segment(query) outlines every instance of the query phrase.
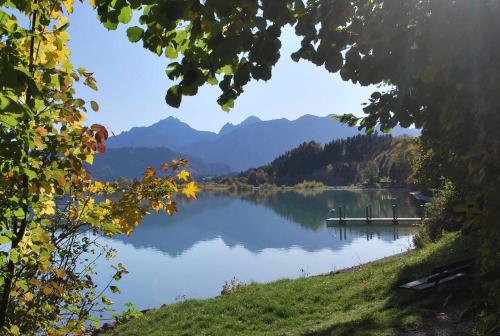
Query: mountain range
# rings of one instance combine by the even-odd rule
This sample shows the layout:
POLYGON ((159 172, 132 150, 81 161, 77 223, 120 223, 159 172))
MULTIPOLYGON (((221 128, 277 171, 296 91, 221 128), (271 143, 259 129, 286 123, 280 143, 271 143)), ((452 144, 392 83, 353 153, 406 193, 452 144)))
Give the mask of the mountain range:
MULTIPOLYGON (((167 163, 184 156, 165 147, 159 148, 131 147, 125 147, 123 148, 108 148, 104 154, 95 156, 94 163, 90 168, 94 177, 99 180, 104 181, 109 181, 121 177, 132 179, 140 178, 147 167, 160 167, 163 163, 167 163)), ((231 168, 227 165, 218 163, 208 163, 196 157, 187 156, 190 171, 193 175, 198 176, 228 174, 232 172, 231 168)))
MULTIPOLYGON (((107 176, 122 176, 119 172, 125 173, 123 165, 137 165, 154 166, 159 159, 166 161, 172 157, 186 156, 191 162, 193 170, 199 175, 223 174, 229 171, 237 172, 269 163, 278 156, 303 143, 312 140, 324 144, 336 139, 342 139, 360 134, 361 132, 329 117, 321 117, 310 115, 305 115, 295 120, 279 119, 265 121, 253 116, 236 125, 227 123, 218 133, 193 129, 187 124, 173 117, 167 118, 147 127, 135 127, 118 135, 109 138, 107 144, 109 152, 96 160, 93 170, 98 171, 107 176)), ((419 131, 415 129, 406 129, 395 127, 392 132, 393 137, 404 134, 415 136, 419 135, 419 131)))

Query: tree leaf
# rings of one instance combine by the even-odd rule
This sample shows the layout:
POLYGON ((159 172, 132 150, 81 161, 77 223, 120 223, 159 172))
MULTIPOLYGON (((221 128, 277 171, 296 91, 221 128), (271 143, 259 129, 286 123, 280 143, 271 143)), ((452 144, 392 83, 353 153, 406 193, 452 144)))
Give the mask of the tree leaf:
POLYGON ((180 86, 176 85, 169 89, 165 98, 167 104, 173 107, 177 108, 181 105, 182 97, 182 90, 180 86))
POLYGON ((122 8, 118 17, 119 22, 126 24, 130 22, 132 18, 133 12, 132 8, 129 6, 127 6, 122 8))
POLYGON ((120 293, 120 291, 118 287, 116 286, 111 285, 110 288, 110 289, 112 292, 113 293, 120 293))
POLYGON ((182 190, 182 192, 186 197, 191 198, 196 198, 196 196, 199 190, 197 186, 194 182, 189 182, 182 190))
POLYGON ((173 60, 178 58, 178 52, 175 47, 170 46, 166 48, 165 55, 168 58, 173 60))
POLYGON ((0 236, 0 245, 7 244, 11 242, 11 241, 8 237, 4 236, 0 236))
POLYGON ((182 170, 178 175, 177 173, 177 178, 180 180, 184 180, 186 182, 189 180, 190 174, 188 171, 184 170, 182 170))
POLYGON ((92 110, 96 112, 100 111, 99 110, 99 104, 98 106, 97 102, 93 101, 90 102, 92 110))
POLYGON ((135 26, 127 29, 127 36, 129 40, 130 41, 134 43, 139 41, 143 36, 144 35, 144 31, 142 28, 135 26))

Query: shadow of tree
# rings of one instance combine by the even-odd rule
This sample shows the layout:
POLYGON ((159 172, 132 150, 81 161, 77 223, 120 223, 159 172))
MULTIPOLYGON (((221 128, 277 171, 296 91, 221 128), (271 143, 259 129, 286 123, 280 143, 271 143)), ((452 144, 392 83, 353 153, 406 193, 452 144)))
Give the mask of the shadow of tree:
POLYGON ((397 286, 428 275, 433 268, 471 257, 467 253, 468 242, 466 238, 461 237, 412 263, 400 267, 397 275, 388 286, 387 293, 387 300, 383 308, 371 311, 356 320, 334 325, 324 330, 305 334, 309 336, 341 336, 396 335, 439 335, 431 323, 443 313, 445 317, 442 324, 450 324, 446 326, 454 330, 448 335, 469 335, 458 322, 458 318, 448 319, 447 312, 454 311, 467 307, 472 298, 473 288, 473 273, 466 277, 439 286, 433 289, 422 291, 414 291, 401 289, 397 286))

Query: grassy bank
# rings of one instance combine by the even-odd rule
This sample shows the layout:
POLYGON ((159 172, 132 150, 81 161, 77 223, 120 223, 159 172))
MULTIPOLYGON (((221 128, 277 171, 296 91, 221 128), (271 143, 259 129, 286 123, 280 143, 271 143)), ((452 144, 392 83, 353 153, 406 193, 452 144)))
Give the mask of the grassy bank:
POLYGON ((432 306, 440 306, 454 286, 463 286, 464 281, 458 281, 452 284, 442 286, 430 295, 423 295, 397 289, 397 285, 428 273, 431 268, 461 258, 464 250, 462 239, 455 234, 449 234, 436 244, 430 244, 422 249, 410 252, 406 255, 388 258, 351 270, 324 275, 290 280, 283 280, 267 284, 252 284, 210 300, 196 300, 175 304, 147 313, 142 317, 117 327, 110 335, 293 335, 398 335, 407 330, 417 327, 429 314, 433 314, 432 306))
POLYGON ((257 190, 268 191, 273 191, 277 192, 282 191, 290 191, 313 190, 322 190, 329 189, 330 187, 320 182, 312 181, 304 181, 301 183, 291 186, 287 186, 283 185, 279 186, 275 184, 270 184, 268 183, 255 186, 250 184, 234 180, 229 181, 231 182, 221 183, 217 183, 203 182, 199 184, 202 191, 216 191, 220 190, 241 191, 257 190))

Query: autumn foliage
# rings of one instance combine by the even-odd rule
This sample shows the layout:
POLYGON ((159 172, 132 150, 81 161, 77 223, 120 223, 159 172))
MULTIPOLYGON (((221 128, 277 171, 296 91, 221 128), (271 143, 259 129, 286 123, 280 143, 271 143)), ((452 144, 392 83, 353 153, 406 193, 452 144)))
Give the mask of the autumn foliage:
POLYGON ((67 32, 68 20, 63 14, 72 12, 72 1, 1 1, 0 22, 0 179, 0 334, 24 335, 41 334, 60 335, 85 333, 97 312, 101 311, 112 303, 106 296, 107 291, 120 291, 113 281, 118 281, 127 269, 121 264, 115 266, 115 275, 107 288, 97 288, 93 280, 93 268, 99 257, 113 258, 114 253, 99 242, 98 237, 132 233, 150 211, 164 211, 170 215, 177 211, 174 197, 179 192, 190 198, 196 197, 197 188, 186 169, 186 160, 175 161, 160 168, 171 173, 160 179, 153 168, 146 169, 143 179, 126 184, 93 181, 86 167, 93 162, 94 155, 105 153, 108 131, 101 125, 84 126, 87 110, 98 111, 100 106, 94 101, 87 102, 77 97, 74 85, 77 81, 97 91, 96 80, 91 72, 83 68, 76 68, 69 62, 70 50, 66 47, 70 36, 67 32))

